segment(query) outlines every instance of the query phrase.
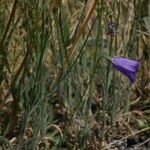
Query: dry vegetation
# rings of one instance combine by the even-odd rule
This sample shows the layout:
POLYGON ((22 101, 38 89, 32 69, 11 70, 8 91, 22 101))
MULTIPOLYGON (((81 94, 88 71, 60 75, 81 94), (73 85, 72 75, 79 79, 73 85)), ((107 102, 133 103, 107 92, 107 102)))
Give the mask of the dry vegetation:
POLYGON ((139 149, 143 150, 149 147, 150 122, 150 22, 150 4, 148 0, 0 0, 0 149, 41 149, 65 149, 116 150, 139 149), (102 56, 121 56, 136 59, 142 58, 140 68, 137 74, 137 81, 132 85, 127 78, 119 72, 114 69, 111 64, 104 59, 101 59, 102 56), (108 25, 113 24, 113 29, 108 25))

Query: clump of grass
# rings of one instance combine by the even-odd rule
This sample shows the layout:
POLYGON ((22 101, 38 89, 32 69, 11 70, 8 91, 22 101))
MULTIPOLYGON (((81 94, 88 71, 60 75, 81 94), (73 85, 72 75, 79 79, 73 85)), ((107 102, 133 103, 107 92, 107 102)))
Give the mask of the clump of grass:
MULTIPOLYGON (((129 118, 133 117, 136 110, 139 118, 141 113, 147 115, 147 108, 138 110, 140 103, 144 107, 149 95, 144 94, 141 90, 146 91, 149 86, 145 82, 143 86, 142 75, 144 74, 147 82, 149 79, 148 72, 149 66, 145 65, 148 61, 149 55, 147 50, 149 46, 148 42, 149 30, 147 26, 148 19, 142 14, 141 7, 142 2, 120 1, 86 1, 79 1, 75 0, 71 1, 65 0, 61 1, 51 0, 34 1, 36 0, 24 1, 15 0, 10 6, 10 1, 2 1, 0 7, 0 86, 0 96, 1 100, 0 105, 0 144, 3 149, 14 148, 25 149, 52 149, 64 148, 75 149, 101 149, 106 147, 107 143, 112 142, 116 136, 119 138, 126 136, 134 129, 129 118), (131 86, 128 80, 119 73, 114 70, 110 63, 105 60, 103 56, 117 56, 115 55, 135 58, 139 58, 143 56, 143 64, 140 70, 137 82, 131 86), (109 23, 114 23, 116 27, 112 30, 109 29, 109 23), (117 126, 120 132, 118 136, 117 126), (133 110, 131 106, 136 106, 133 110)), ((146 118, 145 128, 148 130, 148 123, 146 118)))

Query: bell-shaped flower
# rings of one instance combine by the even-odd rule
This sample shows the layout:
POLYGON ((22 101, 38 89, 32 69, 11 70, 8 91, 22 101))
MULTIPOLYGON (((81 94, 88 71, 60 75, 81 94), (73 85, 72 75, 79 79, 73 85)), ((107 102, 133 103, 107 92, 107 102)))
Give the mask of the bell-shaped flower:
POLYGON ((136 80, 136 73, 138 70, 140 64, 140 60, 132 60, 127 58, 119 57, 115 57, 111 58, 111 61, 114 67, 128 77, 132 83, 136 80))

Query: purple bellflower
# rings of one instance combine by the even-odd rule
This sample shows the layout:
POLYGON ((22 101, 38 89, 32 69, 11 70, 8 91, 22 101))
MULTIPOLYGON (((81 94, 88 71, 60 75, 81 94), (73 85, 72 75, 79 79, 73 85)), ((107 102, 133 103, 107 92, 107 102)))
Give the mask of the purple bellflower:
MULTIPOLYGON (((119 57, 113 57, 112 59, 111 57, 111 62, 115 68, 121 72, 129 78, 132 83, 136 80, 136 73, 138 70, 140 64, 140 60, 132 60, 127 58, 119 57)), ((110 60, 109 58, 108 60, 110 60)))

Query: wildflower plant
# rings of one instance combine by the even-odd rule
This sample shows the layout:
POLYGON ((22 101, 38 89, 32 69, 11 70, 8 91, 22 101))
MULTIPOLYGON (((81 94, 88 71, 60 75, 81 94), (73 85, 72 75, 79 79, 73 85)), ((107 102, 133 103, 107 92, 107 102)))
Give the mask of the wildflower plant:
MULTIPOLYGON (((126 5, 124 1, 110 1, 86 0, 82 1, 78 0, 44 0, 38 1, 32 0, 28 1, 24 0, 14 0, 14 3, 10 5, 10 1, 1 0, 0 3, 0 147, 2 144, 2 149, 101 149, 105 147, 104 143, 108 143, 114 139, 117 132, 115 129, 117 122, 122 116, 123 113, 129 111, 131 96, 129 90, 130 84, 119 81, 115 69, 116 69, 129 78, 133 84, 136 79, 136 74, 140 65, 140 60, 134 60, 119 56, 124 56, 139 57, 138 48, 139 36, 135 31, 139 31, 137 21, 133 22, 138 15, 141 16, 136 10, 137 4, 131 1, 126 5), (125 9, 128 10, 128 6, 135 6, 129 11, 121 12, 125 9), (111 18, 106 21, 106 16, 110 14, 111 18), (133 47, 137 50, 130 52, 133 47), (128 27, 132 25, 132 32, 128 27), (113 12, 115 15, 115 20, 113 17, 113 12)), ((140 1, 138 3, 140 7, 140 1)))
POLYGON ((109 59, 115 68, 121 72, 128 77, 131 82, 133 83, 136 79, 136 72, 138 71, 140 63, 140 60, 132 60, 128 58, 118 57, 114 57, 110 59, 109 59))

